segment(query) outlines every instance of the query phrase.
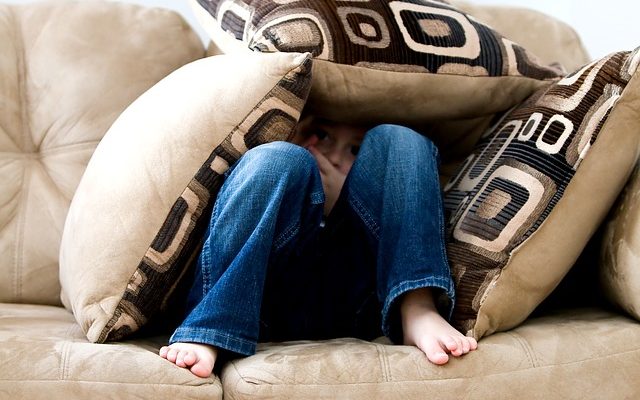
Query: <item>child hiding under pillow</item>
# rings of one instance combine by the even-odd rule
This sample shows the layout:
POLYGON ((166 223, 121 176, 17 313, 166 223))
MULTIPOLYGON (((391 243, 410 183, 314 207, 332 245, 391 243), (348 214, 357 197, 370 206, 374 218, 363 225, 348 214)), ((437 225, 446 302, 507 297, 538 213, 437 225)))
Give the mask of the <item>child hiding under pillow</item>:
POLYGON ((385 333, 393 342, 418 346, 432 363, 440 365, 477 348, 477 342, 454 329, 447 321, 453 308, 454 288, 445 252, 442 201, 438 178, 438 151, 428 139, 407 128, 393 125, 381 125, 369 130, 307 116, 298 125, 293 143, 273 142, 252 148, 230 168, 215 203, 187 306, 187 316, 170 338, 170 345, 160 348, 161 356, 201 377, 209 377, 221 350, 242 355, 254 355, 257 342, 354 337, 370 340, 385 333))

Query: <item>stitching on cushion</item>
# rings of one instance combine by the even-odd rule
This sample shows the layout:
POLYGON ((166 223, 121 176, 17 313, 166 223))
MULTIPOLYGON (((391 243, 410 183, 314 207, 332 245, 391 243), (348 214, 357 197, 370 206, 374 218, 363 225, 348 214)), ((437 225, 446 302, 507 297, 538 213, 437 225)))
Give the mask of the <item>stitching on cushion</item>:
POLYGON ((69 346, 70 342, 65 341, 62 346, 59 371, 60 373, 59 379, 63 381, 66 380, 69 375, 68 371, 69 359, 70 355, 69 346))
MULTIPOLYGON (((94 385, 116 385, 115 389, 126 387, 150 386, 159 387, 170 387, 185 388, 190 391, 197 390, 201 387, 210 386, 218 387, 222 392, 222 386, 218 377, 216 379, 209 383, 205 382, 203 383, 199 382, 196 384, 176 383, 144 382, 115 382, 117 381, 110 382, 83 380, 66 380, 66 382, 94 385)), ((35 383, 51 383, 55 384, 60 382, 58 380, 50 379, 0 379, 0 382, 5 382, 18 384, 35 383)))
POLYGON ((61 153, 65 153, 77 147, 80 150, 86 147, 87 148, 95 147, 99 144, 100 140, 87 140, 83 141, 79 141, 67 144, 51 147, 44 149, 39 149, 40 158, 51 155, 56 155, 61 153))
POLYGON ((26 53, 24 39, 20 25, 20 22, 16 15, 14 7, 8 7, 13 22, 15 42, 14 42, 16 53, 16 68, 18 83, 18 95, 20 99, 21 135, 22 143, 20 143, 22 152, 27 152, 27 138, 30 137, 31 130, 29 125, 28 110, 29 101, 26 88, 27 72, 26 53))
POLYGON ((30 198, 29 194, 31 175, 27 170, 27 168, 24 168, 22 174, 22 179, 21 200, 19 200, 18 215, 18 222, 16 231, 15 262, 14 286, 16 298, 22 301, 23 297, 23 280, 24 256, 23 258, 25 240, 24 236, 27 216, 28 204, 30 198))
POLYGON ((541 363, 539 361, 532 348, 526 339, 516 332, 510 331, 512 332, 505 332, 510 336, 515 339, 525 353, 530 364, 532 368, 541 367, 541 363))
MULTIPOLYGON (((533 366, 526 368, 495 373, 491 373, 484 375, 475 375, 472 377, 464 376, 445 378, 428 379, 428 377, 419 379, 388 382, 362 382, 342 383, 320 384, 288 383, 279 384, 277 383, 268 383, 262 382, 260 386, 283 387, 332 387, 353 386, 382 385, 386 383, 394 385, 419 382, 427 383, 434 382, 442 382, 460 380, 478 379, 503 375, 521 373, 531 370, 540 369, 558 368, 558 367, 575 365, 583 363, 596 363, 601 362, 610 358, 632 354, 636 354, 640 357, 640 348, 616 353, 611 353, 607 354, 602 357, 592 357, 565 363, 559 363, 542 366, 533 366)), ((239 378, 238 380, 251 385, 253 383, 246 380, 249 379, 240 373, 234 361, 228 364, 234 368, 239 378)))
MULTIPOLYGON (((23 243, 21 239, 23 235, 21 234, 24 230, 25 208, 22 201, 25 197, 24 190, 20 190, 22 200, 18 200, 17 221, 18 219, 17 228, 15 234, 15 238, 13 278, 13 294, 17 299, 21 299, 21 270, 22 258, 21 256, 23 243)), ((24 103, 22 94, 24 91, 24 80, 23 65, 24 47, 22 43, 22 35, 19 35, 18 22, 13 7, 8 7, 9 13, 13 21, 14 35, 15 39, 14 43, 16 47, 16 60, 17 64, 16 68, 19 87, 18 89, 21 102, 20 106, 21 108, 20 112, 23 125, 22 139, 22 143, 16 143, 19 150, 23 150, 20 146, 24 147, 24 103)), ((24 189, 25 171, 23 168, 22 179, 24 189)))
POLYGON ((383 378, 385 382, 389 382, 393 380, 392 379, 391 369, 385 346, 378 344, 374 344, 379 357, 381 366, 381 370, 383 374, 383 378))
MULTIPOLYGON (((13 23, 15 40, 14 41, 16 53, 16 67, 18 83, 18 95, 20 98, 20 104, 21 132, 20 137, 21 141, 18 145, 18 150, 25 154, 32 151, 32 148, 28 149, 29 144, 27 138, 31 136, 31 132, 30 119, 28 114, 29 106, 29 99, 27 95, 27 87, 26 83, 28 74, 27 70, 26 53, 24 39, 20 25, 20 21, 17 16, 14 7, 8 7, 13 23)), ((29 195, 31 173, 27 173, 27 166, 23 170, 21 193, 21 198, 18 204, 14 271, 14 292, 17 299, 21 300, 23 297, 23 278, 22 271, 24 267, 23 250, 24 252, 24 235, 26 223, 29 195)))

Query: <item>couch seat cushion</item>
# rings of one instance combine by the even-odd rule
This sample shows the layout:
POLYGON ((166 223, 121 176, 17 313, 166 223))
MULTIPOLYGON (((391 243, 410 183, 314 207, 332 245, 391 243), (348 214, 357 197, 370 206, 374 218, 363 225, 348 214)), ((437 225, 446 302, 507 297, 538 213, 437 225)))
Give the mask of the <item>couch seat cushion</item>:
POLYGON ((180 368, 158 356, 157 351, 166 339, 137 340, 105 345, 89 343, 71 314, 62 307, 7 304, 0 303, 0 398, 13 399, 114 399, 136 398, 141 399, 202 399, 213 400, 222 398, 220 381, 214 377, 206 379, 197 378, 190 371, 180 368))
POLYGON ((490 336, 480 341, 478 350, 440 367, 431 364, 417 348, 366 342, 353 339, 341 339, 322 342, 296 342, 264 345, 255 356, 230 362, 221 372, 225 398, 238 399, 332 399, 337 398, 364 399, 455 399, 580 398, 609 399, 640 398, 640 324, 628 318, 599 309, 580 309, 530 319, 519 328, 490 336))

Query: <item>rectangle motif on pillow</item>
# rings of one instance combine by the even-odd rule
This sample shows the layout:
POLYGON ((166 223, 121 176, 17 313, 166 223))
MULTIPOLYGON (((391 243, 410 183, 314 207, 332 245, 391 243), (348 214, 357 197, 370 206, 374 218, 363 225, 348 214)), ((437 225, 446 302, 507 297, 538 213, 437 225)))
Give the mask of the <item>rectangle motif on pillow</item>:
POLYGON ((640 51, 616 53, 591 63, 547 88, 541 89, 521 105, 508 112, 489 130, 446 187, 445 206, 448 216, 448 253, 458 291, 458 301, 454 314, 454 324, 460 329, 479 337, 497 330, 507 329, 524 320, 560 281, 606 213, 636 161, 638 152, 636 136, 640 121, 636 121, 635 130, 607 128, 630 115, 625 106, 616 107, 619 103, 635 100, 637 85, 627 85, 637 73, 640 51), (587 192, 590 185, 599 189, 587 192))

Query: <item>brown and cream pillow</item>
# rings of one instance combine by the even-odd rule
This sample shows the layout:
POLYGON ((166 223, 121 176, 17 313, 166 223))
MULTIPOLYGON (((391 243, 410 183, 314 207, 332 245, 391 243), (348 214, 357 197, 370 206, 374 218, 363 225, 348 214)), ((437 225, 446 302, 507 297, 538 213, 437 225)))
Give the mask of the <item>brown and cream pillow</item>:
POLYGON ((190 0, 193 8, 219 50, 226 53, 251 50, 263 52, 307 51, 315 57, 312 89, 308 104, 313 113, 330 119, 351 122, 392 122, 416 125, 431 121, 491 115, 519 103, 541 86, 545 86, 562 74, 559 70, 542 65, 523 48, 444 1, 420 0, 379 0, 344 2, 333 0, 247 0, 242 2, 231 0, 190 0))
POLYGON ((638 69, 640 51, 616 53, 591 63, 553 85, 534 94, 523 104, 509 112, 487 132, 474 152, 467 159, 445 189, 445 206, 448 217, 448 255, 457 287, 457 304, 454 311, 454 323, 458 328, 479 338, 495 331, 508 329, 523 321, 560 281, 575 261, 586 243, 605 216, 635 165, 638 155, 640 120, 637 105, 640 100, 640 79, 638 69))
POLYGON ((247 149, 269 141, 289 139, 306 100, 310 86, 311 60, 308 54, 281 53, 273 54, 222 55, 197 61, 179 69, 154 86, 131 104, 112 126, 98 146, 75 193, 65 225, 60 256, 63 302, 74 314, 90 341, 97 342, 119 339, 141 327, 155 314, 174 289, 192 259, 197 255, 210 210, 220 185, 222 175, 247 149))

